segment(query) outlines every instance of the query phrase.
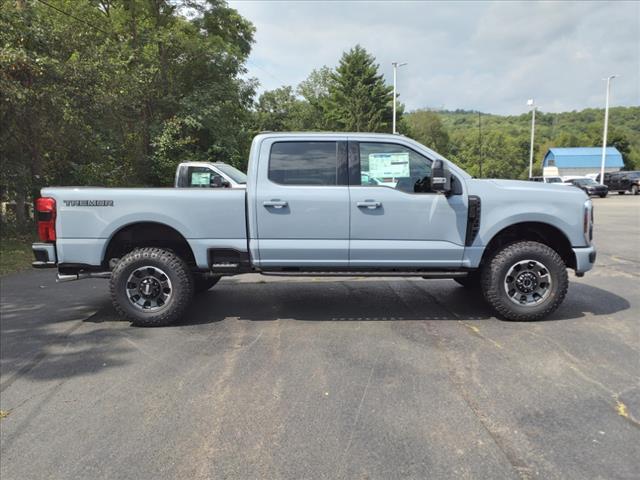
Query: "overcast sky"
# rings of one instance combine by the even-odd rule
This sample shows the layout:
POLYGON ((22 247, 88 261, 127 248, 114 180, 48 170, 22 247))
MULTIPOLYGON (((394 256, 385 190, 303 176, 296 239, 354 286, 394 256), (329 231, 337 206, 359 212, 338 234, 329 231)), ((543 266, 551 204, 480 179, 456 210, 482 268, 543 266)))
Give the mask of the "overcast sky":
POLYGON ((610 74, 621 74, 612 84, 612 105, 640 105, 640 2, 555 2, 533 3, 501 2, 416 2, 246 1, 230 1, 229 3, 256 26, 256 41, 248 64, 249 75, 259 79, 262 91, 286 84, 295 86, 306 77, 312 69, 325 65, 335 67, 342 53, 358 43, 374 55, 388 81, 392 81, 391 61, 405 61, 409 64, 399 70, 398 83, 399 99, 411 110, 423 107, 454 109, 458 108, 479 110, 492 113, 515 114, 525 112, 527 99, 533 97, 541 110, 556 112, 604 106, 605 83, 601 79, 610 74))

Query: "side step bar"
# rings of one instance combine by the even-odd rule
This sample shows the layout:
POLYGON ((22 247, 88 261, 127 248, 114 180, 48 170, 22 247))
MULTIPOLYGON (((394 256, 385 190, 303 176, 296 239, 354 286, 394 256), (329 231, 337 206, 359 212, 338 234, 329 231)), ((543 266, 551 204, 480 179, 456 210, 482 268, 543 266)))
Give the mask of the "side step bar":
POLYGON ((420 272, 412 271, 400 271, 396 272, 382 271, 377 272, 367 271, 344 271, 340 272, 330 271, 301 271, 297 272, 283 271, 262 271, 261 274, 267 276, 298 277, 314 277, 318 276, 327 277, 421 277, 427 279, 445 279, 461 277, 466 277, 469 273, 465 271, 420 272))
POLYGON ((111 271, 105 272, 80 272, 76 274, 57 274, 57 282, 59 283, 72 281, 90 278, 96 278, 107 279, 111 277, 111 271))

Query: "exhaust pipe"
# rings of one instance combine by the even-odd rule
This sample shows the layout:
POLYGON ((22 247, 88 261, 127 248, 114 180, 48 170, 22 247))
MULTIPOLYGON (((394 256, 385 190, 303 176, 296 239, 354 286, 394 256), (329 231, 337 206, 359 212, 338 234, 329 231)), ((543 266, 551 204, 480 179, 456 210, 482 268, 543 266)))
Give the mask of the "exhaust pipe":
POLYGON ((60 283, 78 280, 90 278, 94 278, 109 279, 111 276, 111 271, 105 272, 80 272, 76 274, 57 274, 57 282, 60 283))

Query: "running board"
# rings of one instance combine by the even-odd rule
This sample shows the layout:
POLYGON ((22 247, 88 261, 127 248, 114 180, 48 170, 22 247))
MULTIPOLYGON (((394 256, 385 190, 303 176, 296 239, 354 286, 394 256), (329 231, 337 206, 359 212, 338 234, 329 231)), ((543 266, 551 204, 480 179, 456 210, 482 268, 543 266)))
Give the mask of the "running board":
POLYGON ((56 279, 58 283, 66 282, 84 279, 91 278, 96 278, 107 279, 111 277, 111 272, 110 271, 106 272, 80 272, 76 274, 62 274, 58 273, 56 279))
POLYGON ((400 271, 396 272, 384 271, 344 271, 340 272, 332 271, 301 271, 297 272, 283 271, 262 271, 261 274, 267 276, 298 277, 390 277, 419 277, 427 279, 444 279, 464 277, 468 275, 468 271, 417 272, 415 271, 400 271))

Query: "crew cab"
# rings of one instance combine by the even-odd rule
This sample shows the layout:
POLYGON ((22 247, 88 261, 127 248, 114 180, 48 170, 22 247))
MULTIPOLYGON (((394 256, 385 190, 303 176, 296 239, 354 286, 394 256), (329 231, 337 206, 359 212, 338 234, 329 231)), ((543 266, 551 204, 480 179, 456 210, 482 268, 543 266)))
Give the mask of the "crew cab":
POLYGON ((118 312, 140 326, 165 325, 181 317, 195 293, 209 289, 223 276, 253 272, 267 275, 326 276, 414 276, 428 278, 452 278, 466 288, 480 288, 488 302, 503 319, 534 320, 547 316, 561 304, 568 289, 568 267, 580 276, 593 267, 596 254, 592 241, 593 211, 590 199, 578 188, 536 182, 474 178, 436 152, 408 138, 397 135, 357 133, 263 133, 254 138, 250 152, 246 188, 44 188, 36 205, 41 242, 33 245, 36 267, 57 267, 59 281, 93 277, 109 278, 111 297, 118 312))
POLYGON ((184 162, 179 164, 176 170, 174 187, 179 188, 246 188, 247 175, 229 164, 221 162, 184 162))

